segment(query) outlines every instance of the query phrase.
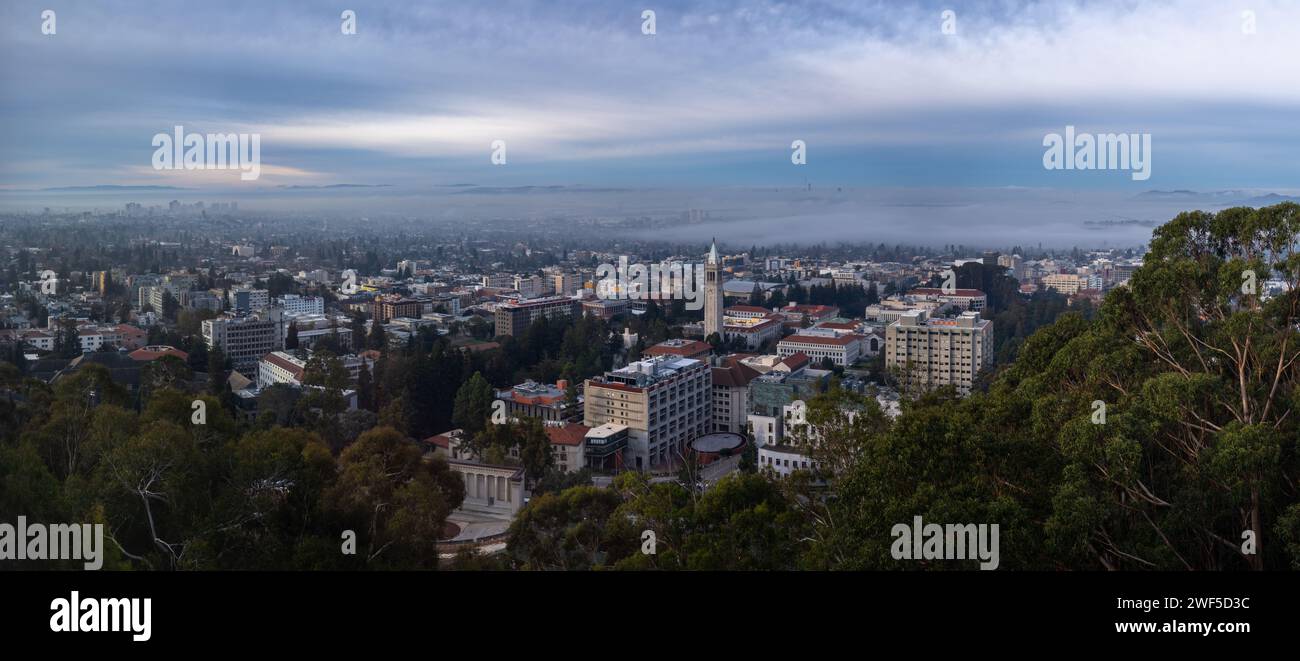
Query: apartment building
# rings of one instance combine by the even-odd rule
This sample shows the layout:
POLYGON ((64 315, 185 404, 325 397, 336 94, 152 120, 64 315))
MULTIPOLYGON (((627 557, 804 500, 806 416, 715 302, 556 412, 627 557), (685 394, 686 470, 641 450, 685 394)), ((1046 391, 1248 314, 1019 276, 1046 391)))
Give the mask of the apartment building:
POLYGON ((982 369, 992 364, 993 338, 993 326, 992 321, 981 319, 977 312, 965 312, 954 318, 930 318, 924 310, 907 312, 886 328, 885 357, 886 367, 901 371, 905 387, 927 390, 952 384, 961 395, 969 394, 976 375, 982 369))
POLYGON ((384 324, 395 318, 420 318, 422 314, 423 302, 417 299, 403 297, 396 295, 387 295, 377 297, 370 302, 370 315, 374 323, 384 324))

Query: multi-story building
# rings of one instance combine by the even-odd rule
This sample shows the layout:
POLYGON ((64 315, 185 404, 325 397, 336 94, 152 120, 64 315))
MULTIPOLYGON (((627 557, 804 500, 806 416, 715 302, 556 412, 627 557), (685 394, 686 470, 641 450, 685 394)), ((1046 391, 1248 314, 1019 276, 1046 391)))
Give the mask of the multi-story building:
POLYGON ((723 366, 715 366, 711 368, 711 376, 713 399, 711 432, 722 432, 745 433, 748 413, 750 409, 749 382, 762 375, 759 372, 733 358, 723 366))
POLYGON ((282 308, 287 316, 316 315, 324 314, 324 299, 320 297, 313 297, 288 294, 277 299, 278 307, 282 308))
POLYGON ((628 443, 625 453, 625 467, 642 470, 662 467, 685 453, 690 441, 708 431, 712 421, 711 371, 704 361, 667 356, 660 356, 628 364, 620 369, 606 372, 602 377, 587 380, 585 385, 584 425, 595 427, 611 423, 628 427, 628 443))
POLYGON ((515 290, 519 292, 524 298, 536 298, 544 295, 548 293, 547 284, 544 279, 536 275, 519 275, 514 277, 513 285, 515 290))
POLYGON ((410 318, 421 318, 423 305, 419 299, 407 298, 396 295, 378 296, 370 302, 370 315, 374 323, 384 324, 395 318, 403 317, 410 318))
POLYGON ((496 305, 496 335, 520 335, 536 320, 543 317, 551 319, 573 317, 579 314, 582 307, 581 301, 577 299, 557 296, 518 302, 503 303, 496 305))
POLYGON ((837 334, 832 330, 823 334, 814 334, 811 329, 804 334, 791 335, 780 341, 777 346, 778 354, 785 358, 800 352, 807 355, 814 365, 819 365, 828 357, 836 365, 846 367, 850 366, 862 356, 861 336, 854 334, 837 334))
POLYGON ((738 317, 728 316, 724 317, 724 340, 735 342, 742 342, 748 351, 758 349, 770 341, 774 341, 780 338, 784 328, 782 316, 774 314, 769 314, 764 317, 738 317))
POLYGON ((261 357, 271 352, 283 349, 284 341, 282 314, 279 310, 272 309, 258 315, 243 317, 220 317, 202 321, 202 333, 209 349, 220 347, 226 357, 230 359, 235 370, 245 374, 253 374, 261 357))
POLYGON ((624 299, 597 299, 582 300, 582 310, 585 315, 595 317, 606 320, 612 319, 614 316, 625 313, 630 309, 631 301, 624 299))
POLYGON ((509 274, 494 274, 482 276, 481 282, 483 287, 495 289, 505 289, 513 287, 513 276, 509 274))
POLYGON ((569 273, 557 273, 552 276, 552 288, 555 294, 561 296, 570 296, 575 294, 583 285, 581 278, 577 274, 569 273))
POLYGON ((515 386, 508 390, 496 391, 495 398, 505 403, 507 414, 511 417, 533 417, 549 422, 577 422, 582 418, 581 399, 572 403, 566 402, 568 382, 560 379, 554 385, 534 382, 530 380, 515 386))
POLYGON ((925 311, 918 310, 906 313, 886 328, 885 367, 899 370, 905 387, 926 390, 952 384, 961 395, 969 394, 977 373, 993 363, 993 326, 992 321, 981 319, 977 312, 965 312, 955 318, 930 318, 925 311))
POLYGON ((305 370, 305 361, 287 352, 277 351, 266 354, 258 361, 256 382, 258 388, 266 388, 273 385, 282 383, 297 386, 301 385, 305 370))
POLYGON ((684 339, 669 339, 647 348, 643 352, 643 357, 652 357, 662 355, 666 355, 703 360, 707 360, 711 350, 711 346, 703 341, 684 339))
POLYGON ((958 309, 977 312, 983 310, 987 303, 987 297, 982 291, 975 289, 955 289, 950 293, 946 292, 941 288, 915 288, 907 293, 907 297, 914 300, 933 300, 951 304, 958 309))
POLYGON ((253 312, 266 309, 270 304, 269 291, 264 289, 236 288, 229 292, 229 309, 240 312, 253 312))
POLYGON ((904 300, 896 298, 890 298, 866 307, 864 314, 865 321, 883 326, 898 320, 904 313, 914 310, 926 310, 936 315, 950 308, 951 304, 935 300, 904 300))
POLYGON ((545 423, 545 430, 549 439, 555 468, 564 473, 576 472, 585 466, 586 436, 592 429, 582 424, 570 422, 559 422, 553 421, 545 423))
POLYGON ((1056 273, 1047 275, 1042 278, 1043 288, 1054 290, 1062 294, 1069 295, 1075 294, 1080 290, 1087 287, 1087 280, 1076 274, 1069 274, 1056 273))

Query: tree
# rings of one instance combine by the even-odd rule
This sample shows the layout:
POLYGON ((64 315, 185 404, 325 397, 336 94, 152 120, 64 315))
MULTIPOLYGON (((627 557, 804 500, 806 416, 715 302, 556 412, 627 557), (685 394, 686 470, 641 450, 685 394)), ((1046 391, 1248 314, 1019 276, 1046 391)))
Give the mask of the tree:
POLYGON ((481 373, 476 372, 456 391, 452 419, 456 426, 464 430, 467 436, 473 436, 482 431, 489 422, 495 397, 494 390, 481 373))
POLYGON ((298 330, 296 321, 291 321, 287 333, 285 341, 285 350, 293 350, 299 348, 298 330))
POLYGON ((377 401, 375 387, 368 364, 362 364, 359 370, 357 382, 357 402, 358 408, 373 412, 377 412, 377 401))
POLYGON ((607 523, 623 501, 617 491, 588 486, 579 486, 557 493, 547 493, 537 497, 521 510, 508 528, 507 551, 515 562, 527 569, 589 569, 600 564, 605 553, 607 523))
POLYGON ((380 567, 414 567, 437 568, 436 540, 441 537, 448 513, 461 505, 464 495, 464 480, 440 459, 424 461, 420 449, 395 429, 379 427, 364 433, 340 455, 338 479, 325 494, 326 502, 357 532, 358 554, 365 565, 380 567))
POLYGON ((370 331, 367 341, 367 348, 382 351, 387 348, 387 340, 385 331, 383 325, 376 320, 372 320, 370 331))
POLYGON ((223 391, 227 380, 225 365, 226 362, 224 354, 220 345, 214 345, 208 349, 208 358, 207 362, 208 378, 208 392, 211 394, 218 394, 223 391))

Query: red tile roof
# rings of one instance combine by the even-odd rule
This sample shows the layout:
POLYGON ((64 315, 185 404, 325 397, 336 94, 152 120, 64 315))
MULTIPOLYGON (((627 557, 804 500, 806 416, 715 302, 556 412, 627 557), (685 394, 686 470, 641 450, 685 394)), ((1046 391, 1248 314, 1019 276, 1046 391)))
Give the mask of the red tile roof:
POLYGON ((263 356, 262 360, 266 361, 291 373, 295 379, 301 380, 304 372, 303 368, 272 353, 263 356))
POLYGON ((809 364, 811 359, 803 352, 795 352, 781 361, 781 363, 785 365, 793 371, 795 371, 809 364))
POLYGON ((712 384, 716 386, 720 385, 730 387, 742 387, 746 385, 753 379, 761 375, 757 370, 738 362, 732 362, 725 367, 711 367, 712 384))
POLYGON ((815 327, 839 330, 853 330, 858 327, 858 323, 844 322, 819 322, 815 327))
POLYGON ((711 346, 704 342, 691 340, 683 343, 679 346, 670 346, 663 343, 654 345, 645 349, 643 353, 645 356, 672 355, 687 357, 694 357, 711 352, 711 346))
POLYGON ((583 443, 586 435, 592 428, 585 425, 574 423, 567 423, 563 426, 546 426, 546 432, 552 445, 578 446, 583 443))
POLYGON ((152 345, 151 346, 143 347, 129 353, 128 356, 135 360, 145 362, 153 361, 169 355, 174 356, 182 360, 188 360, 188 353, 170 346, 152 345))

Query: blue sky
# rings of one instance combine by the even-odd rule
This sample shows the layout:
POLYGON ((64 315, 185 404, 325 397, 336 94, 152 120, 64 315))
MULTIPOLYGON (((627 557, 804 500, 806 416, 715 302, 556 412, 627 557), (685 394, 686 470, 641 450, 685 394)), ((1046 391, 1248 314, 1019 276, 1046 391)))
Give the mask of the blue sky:
POLYGON ((353 2, 19 2, 0 7, 0 119, 7 130, 0 154, 0 190, 112 184, 227 189, 358 183, 417 188, 442 185, 731 186, 774 185, 945 187, 1028 187, 1124 191, 1240 188, 1300 193, 1300 3, 1292 1, 1048 2, 678 2, 598 0, 587 2, 353 2), (197 132, 260 132, 263 176, 250 183, 229 172, 157 171, 150 166, 152 136, 178 125, 197 132), (1042 166, 1043 136, 1069 124, 1089 132, 1144 132, 1153 135, 1152 177, 1139 183, 1122 172, 1046 171, 1042 166), (490 143, 499 139, 507 143, 508 164, 490 165, 490 143), (43 9, 57 11, 57 35, 40 34, 43 9), (791 165, 790 142, 806 141, 808 164, 791 165), (341 34, 341 10, 357 12, 357 35, 341 34), (644 9, 656 11, 656 35, 641 34, 644 9), (956 12, 956 35, 940 32, 945 8, 956 12), (1244 10, 1254 11, 1256 31, 1243 33, 1244 10))

